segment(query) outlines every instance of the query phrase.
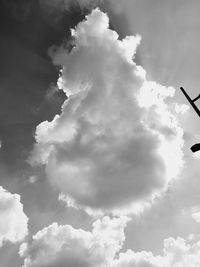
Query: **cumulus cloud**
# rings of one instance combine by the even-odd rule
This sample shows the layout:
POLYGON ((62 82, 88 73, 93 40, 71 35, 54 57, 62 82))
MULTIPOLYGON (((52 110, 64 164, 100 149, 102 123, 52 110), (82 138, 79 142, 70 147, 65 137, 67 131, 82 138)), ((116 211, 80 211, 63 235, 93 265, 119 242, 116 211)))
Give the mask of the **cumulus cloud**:
POLYGON ((20 248, 19 254, 25 258, 23 267, 54 267, 52 266, 63 267, 68 266, 72 267, 105 266, 111 266, 115 254, 120 250, 124 240, 124 228, 128 218, 117 218, 111 219, 105 216, 102 220, 98 220, 93 224, 93 228, 91 232, 78 229, 74 229, 71 225, 58 226, 56 222, 36 233, 33 237, 32 243, 23 243, 20 248))
POLYGON ((192 267, 200 265, 200 251, 199 253, 200 245, 199 241, 193 243, 184 239, 179 237, 175 239, 171 237, 164 240, 164 247, 162 256, 156 256, 149 252, 144 251, 140 252, 135 252, 131 250, 120 254, 118 259, 114 261, 114 267, 133 267, 131 266, 138 267, 192 267))
POLYGON ((33 240, 29 243, 23 243, 20 248, 19 254, 25 258, 23 267, 51 267, 55 266, 62 267, 70 266, 95 267, 106 267, 104 266, 115 267, 187 267, 199 266, 200 262, 200 242, 195 240, 191 234, 186 240, 179 237, 175 239, 171 237, 164 240, 164 246, 162 255, 155 255, 149 251, 144 251, 136 252, 132 250, 127 250, 126 252, 120 253, 125 239, 124 231, 127 221, 126 217, 109 219, 109 217, 105 217, 101 220, 94 222, 92 232, 79 229, 75 229, 69 225, 58 226, 56 222, 33 235, 33 240))
POLYGON ((27 235, 28 231, 27 227, 28 219, 24 212, 23 211, 23 206, 21 202, 20 201, 20 196, 17 194, 12 194, 7 191, 1 187, 0 188, 0 248, 3 244, 3 242, 8 241, 14 243, 19 242, 17 241, 22 241, 26 235, 27 235))
POLYGON ((135 205, 141 205, 152 198, 166 187, 169 181, 177 176, 182 165, 183 132, 167 103, 168 99, 174 95, 174 89, 165 87, 145 79, 145 70, 134 62, 134 57, 141 38, 137 36, 130 36, 121 41, 116 32, 109 29, 109 20, 106 14, 96 9, 72 31, 76 45, 69 54, 62 46, 54 55, 53 60, 56 65, 63 66, 57 86, 69 97, 63 104, 61 114, 55 116, 51 122, 45 121, 37 126, 35 137, 36 143, 31 156, 31 164, 45 164, 47 175, 53 185, 77 206, 88 207, 97 210, 110 211, 129 208, 135 205))

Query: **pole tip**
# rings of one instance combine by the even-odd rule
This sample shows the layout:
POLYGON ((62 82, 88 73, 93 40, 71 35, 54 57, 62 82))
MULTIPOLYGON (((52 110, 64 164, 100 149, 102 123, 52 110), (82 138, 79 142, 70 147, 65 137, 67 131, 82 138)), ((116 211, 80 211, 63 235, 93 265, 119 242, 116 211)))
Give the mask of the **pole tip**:
POLYGON ((200 150, 200 143, 196 143, 198 144, 195 144, 190 148, 193 153, 194 153, 200 150))

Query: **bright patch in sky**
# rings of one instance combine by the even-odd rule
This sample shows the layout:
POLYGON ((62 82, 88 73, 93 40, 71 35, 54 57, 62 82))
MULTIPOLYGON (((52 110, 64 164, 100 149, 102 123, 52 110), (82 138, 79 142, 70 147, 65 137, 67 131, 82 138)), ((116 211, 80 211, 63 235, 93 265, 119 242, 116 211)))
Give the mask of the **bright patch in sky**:
POLYGON ((0 247, 2 246, 5 241, 15 243, 23 240, 28 233, 28 219, 23 210, 23 206, 21 202, 20 201, 20 196, 17 194, 12 194, 7 191, 1 187, 0 188, 0 247))

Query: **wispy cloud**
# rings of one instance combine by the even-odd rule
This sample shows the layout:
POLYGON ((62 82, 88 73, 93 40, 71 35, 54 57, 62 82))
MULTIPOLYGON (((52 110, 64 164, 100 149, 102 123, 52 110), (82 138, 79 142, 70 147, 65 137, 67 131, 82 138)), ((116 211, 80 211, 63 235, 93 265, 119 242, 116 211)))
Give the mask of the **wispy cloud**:
POLYGON ((40 0, 40 4, 43 8, 49 10, 47 11, 51 11, 55 12, 57 10, 58 12, 58 10, 62 12, 62 11, 69 10, 74 6, 78 6, 83 9, 88 9, 90 10, 94 8, 99 4, 103 2, 103 0, 40 0))

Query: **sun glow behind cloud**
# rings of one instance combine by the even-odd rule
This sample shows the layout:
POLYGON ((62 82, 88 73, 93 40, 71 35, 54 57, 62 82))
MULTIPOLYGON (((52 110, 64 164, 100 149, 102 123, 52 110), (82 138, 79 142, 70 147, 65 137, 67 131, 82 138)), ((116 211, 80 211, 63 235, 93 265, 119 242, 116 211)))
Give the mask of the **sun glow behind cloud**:
MULTIPOLYGON (((70 225, 59 225, 54 223, 44 228, 34 235, 31 241, 22 244, 19 254, 24 258, 24 267, 78 266, 87 266, 99 267, 103 266, 120 267, 139 266, 158 267, 193 267, 200 264, 199 259, 199 242, 190 238, 168 238, 163 241, 163 252, 157 255, 149 251, 141 251, 137 252, 132 249, 120 253, 125 241, 124 230, 129 219, 123 215, 139 214, 144 207, 151 209, 151 204, 159 200, 172 182, 178 178, 183 165, 183 131, 178 122, 176 115, 186 111, 186 107, 170 101, 174 96, 175 92, 174 88, 161 85, 153 81, 147 80, 145 70, 134 62, 136 50, 141 40, 141 36, 132 36, 119 41, 117 33, 109 29, 108 16, 97 8, 71 32, 75 41, 75 46, 70 53, 64 47, 60 47, 53 56, 53 63, 62 67, 58 81, 58 87, 69 97, 63 104, 61 114, 55 116, 52 121, 45 121, 38 125, 35 136, 36 142, 30 160, 32 164, 45 166, 47 177, 54 188, 60 192, 60 200, 65 201, 69 207, 86 210, 90 215, 102 215, 101 219, 95 220, 91 230, 76 229, 70 225), (103 216, 112 214, 111 218, 103 216)), ((199 218, 198 211, 191 216, 198 222, 199 218)))
POLYGON ((165 189, 169 181, 177 176, 182 166, 182 159, 183 133, 176 119, 165 102, 174 95, 174 90, 146 80, 144 69, 133 61, 140 40, 140 36, 132 36, 120 41, 116 32, 109 29, 109 21, 107 15, 96 8, 72 32, 76 45, 69 54, 62 46, 53 56, 53 60, 56 65, 63 66, 58 83, 59 88, 65 92, 69 97, 62 106, 62 115, 56 115, 54 119, 50 122, 45 121, 38 125, 36 132, 36 144, 31 157, 32 164, 45 164, 47 176, 53 185, 57 187, 76 206, 104 211, 128 210, 134 212, 133 205, 143 205, 165 189), (144 101, 149 98, 148 104, 144 101))
MULTIPOLYGON (((126 0, 40 0, 36 0, 33 7, 35 16, 25 21, 26 31, 22 30, 22 46, 29 49, 29 44, 24 43, 24 34, 30 29, 28 36, 41 44, 49 36, 52 41, 44 46, 42 54, 48 47, 55 67, 47 83, 41 85, 40 79, 49 66, 40 67, 41 60, 33 69, 34 57, 16 57, 32 66, 31 70, 21 71, 16 59, 16 67, 9 69, 8 73, 17 77, 7 87, 2 115, 7 124, 2 126, 1 137, 3 141, 1 159, 11 155, 18 162, 4 170, 4 163, 1 162, 1 184, 6 190, 0 187, 0 263, 2 267, 12 266, 14 261, 15 267, 81 267, 188 267, 200 266, 199 241, 200 204, 199 153, 192 154, 189 148, 195 142, 199 142, 198 130, 194 131, 193 125, 197 125, 193 112, 187 112, 189 108, 179 96, 178 85, 183 81, 192 79, 193 68, 190 62, 199 60, 198 51, 199 44, 193 34, 198 32, 199 18, 197 0, 190 2, 186 0, 142 0, 138 1, 126 0), (23 94, 22 99, 19 89, 11 96, 10 91, 12 84, 16 90, 16 79, 23 83, 23 78, 27 79, 28 95, 37 94, 42 88, 47 92, 31 102, 36 102, 33 106, 25 103, 30 113, 37 112, 34 107, 39 106, 38 99, 47 103, 37 115, 38 121, 31 122, 33 115, 21 125, 10 127, 9 124, 18 122, 18 107, 28 96, 23 94), (37 122, 41 122, 35 130, 35 144, 29 160, 33 166, 24 165, 27 149, 23 140, 26 130, 25 124, 30 122, 31 133, 37 122), (21 155, 21 151, 25 151, 23 158, 17 158, 10 148, 13 143, 16 150, 20 148, 16 155, 21 155), (67 44, 70 30, 68 26, 82 20, 77 26, 71 30, 72 38, 67 44), (89 13, 98 3, 108 14, 96 9, 89 13), (60 47, 56 46, 65 33, 66 39, 60 47), (61 72, 56 87, 55 82, 58 68, 61 72), (40 34, 52 29, 52 33, 42 36, 40 34), (7 107, 7 96, 13 98, 7 107), (177 73, 183 73, 175 78, 177 83, 172 82, 177 73), (175 40, 168 35, 177 33, 175 40), (127 32, 134 35, 122 38, 127 32), (181 17, 183 25, 177 24, 181 17), (61 101, 64 105, 58 111, 61 101), (34 87, 38 82, 42 87, 34 87), (7 112, 12 105, 12 113, 7 112), (84 21, 83 14, 88 13, 84 21), (41 26, 40 30, 33 25, 41 26), (56 35, 58 29, 60 38, 56 35), (33 71, 35 76, 33 85, 33 71), (8 149, 8 155, 4 152, 8 149)), ((9 51, 15 49, 15 37, 14 44, 3 50, 11 53, 7 65, 13 60, 13 54, 9 51)), ((12 8, 11 2, 20 15, 20 5, 9 0, 8 6, 12 8)), ((35 41, 32 48, 38 56, 39 47, 35 48, 35 41)), ((186 88, 192 98, 192 94, 185 84, 181 84, 186 88)), ((31 0, 27 0, 27 5, 32 4, 31 0)), ((20 106, 20 113, 24 109, 20 106)), ((17 48, 14 54, 19 52, 17 48)))

